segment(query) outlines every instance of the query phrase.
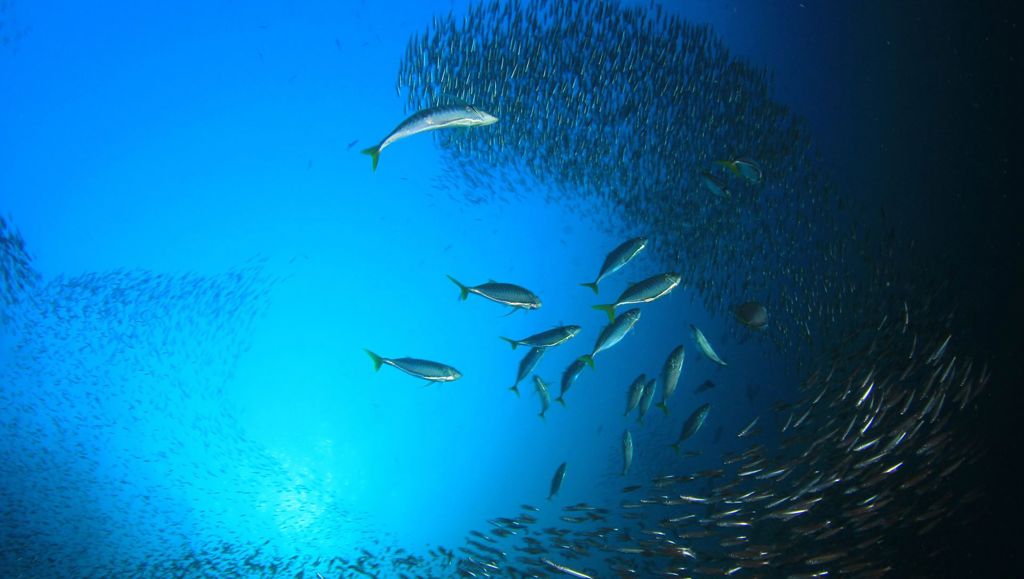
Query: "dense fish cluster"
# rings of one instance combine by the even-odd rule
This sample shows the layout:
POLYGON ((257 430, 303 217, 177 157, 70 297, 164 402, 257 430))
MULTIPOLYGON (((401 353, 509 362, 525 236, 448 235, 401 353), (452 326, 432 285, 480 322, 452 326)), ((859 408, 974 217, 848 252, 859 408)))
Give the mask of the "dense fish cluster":
POLYGON ((9 229, 4 217, 0 216, 0 278, 0 330, 12 314, 15 306, 26 291, 34 286, 39 278, 38 274, 31 266, 31 256, 26 252, 24 239, 17 230, 9 229))
POLYGON ((722 314, 754 298, 775 313, 772 332, 764 336, 793 354, 808 352, 834 331, 836 318, 859 315, 855 269, 864 250, 842 198, 832 193, 803 120, 772 99, 769 73, 735 58, 708 26, 691 24, 659 7, 624 7, 609 1, 540 0, 533 2, 480 2, 463 14, 436 18, 428 29, 411 39, 398 72, 397 89, 413 111, 461 98, 495 114, 501 121, 481 131, 435 132, 448 162, 443 185, 482 199, 502 199, 508 192, 547 191, 550 198, 598 221, 617 234, 640 229, 651 235, 654 254, 681 275, 683 286, 697 289, 708 310, 722 314))
POLYGON ((225 576, 275 575, 289 571, 384 565, 384 560, 359 563, 360 555, 340 552, 339 544, 349 545, 353 537, 364 537, 363 546, 384 552, 383 535, 320 481, 290 467, 288 460, 251 441, 240 425, 223 389, 231 382, 237 358, 248 348, 253 322, 268 306, 268 294, 276 281, 259 261, 218 276, 175 275, 125 270, 43 279, 31 269, 19 237, 4 228, 1 258, 10 286, 3 285, 8 355, 0 369, 0 564, 4 577, 198 576, 200 571, 225 576), (253 536, 276 539, 269 548, 249 544, 253 536), (314 566, 318 553, 335 553, 314 566), (181 505, 205 505, 200 513, 181 505))

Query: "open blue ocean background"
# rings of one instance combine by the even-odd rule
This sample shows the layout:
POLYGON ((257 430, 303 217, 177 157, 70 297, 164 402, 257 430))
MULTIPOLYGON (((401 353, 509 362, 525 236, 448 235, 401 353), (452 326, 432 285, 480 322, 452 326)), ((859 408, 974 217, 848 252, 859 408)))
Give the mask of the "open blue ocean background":
MULTIPOLYGON (((539 507, 537 527, 561 525, 562 507, 579 503, 612 509, 607 526, 633 525, 617 511, 622 488, 670 471, 694 472, 720 467, 720 453, 747 448, 734 434, 758 415, 765 430, 779 429, 786 416, 769 412, 773 404, 794 400, 805 369, 766 337, 704 307, 698 288, 686 280, 670 296, 642 307, 642 322, 619 346, 602 353, 544 418, 530 379, 522 381, 520 398, 509 392, 525 347, 513 351, 498 336, 520 338, 563 323, 583 326, 579 336, 547 353, 536 370, 557 396, 560 375, 574 358, 589 352, 607 318, 590 306, 611 300, 630 284, 667 269, 647 253, 601 284, 600 298, 578 284, 594 279, 607 252, 627 238, 600 225, 617 220, 616 208, 595 206, 582 213, 527 175, 528 187, 493 198, 436 186, 449 168, 431 134, 404 139, 386 149, 375 172, 360 150, 375 144, 410 113, 394 84, 408 41, 438 17, 465 11, 465 2, 73 2, 5 0, 0 59, 0 213, 23 238, 38 277, 36 297, 5 305, 8 321, 0 336, 0 498, 0 575, 7 577, 205 576, 204 562, 234 563, 239 576, 316 577, 318 566, 294 563, 342 557, 382 576, 398 576, 393 561, 456 547, 491 518, 517 515, 523 503, 539 507), (623 415, 627 386, 641 371, 654 378, 671 350, 683 343, 688 353, 667 417, 654 407, 642 423, 623 415), (463 302, 446 274, 472 285, 493 279, 524 285, 544 300, 539 311, 514 313, 475 296, 463 302), (450 363, 465 375, 454 383, 428 385, 386 366, 376 373, 364 347, 387 357, 411 356, 450 363), (707 422, 677 456, 670 448, 688 414, 707 401, 713 406, 707 422), (688 327, 699 326, 729 366, 720 368, 701 356, 688 327), (628 427, 637 447, 631 471, 622 477, 621 436, 628 427), (552 474, 563 461, 569 466, 561 491, 547 502, 552 474), (694 393, 708 379, 715 388, 694 393)), ((921 210, 928 188, 943 181, 994 189, 982 158, 957 169, 989 177, 949 176, 944 160, 969 145, 940 128, 960 107, 934 96, 929 80, 900 92, 901 71, 914 70, 931 80, 944 76, 943 49, 922 64, 890 64, 921 53, 899 8, 880 13, 847 2, 662 2, 668 11, 711 26, 737 58, 773 71, 773 97, 806 120, 827 172, 851 198, 889 209, 902 234, 954 257, 975 254, 968 267, 1011 277, 1021 262, 1013 232, 966 249, 948 240, 984 231, 984 220, 1009 207, 944 194, 921 210)), ((964 301, 988 304, 962 335, 984 337, 997 353, 1013 351, 1005 339, 1020 311, 1000 309, 1015 286, 1006 281, 993 300, 981 273, 964 282, 964 301)), ((966 45, 949 15, 927 21, 927 31, 954 31, 943 46, 966 45)), ((401 568, 409 576, 437 576, 424 565, 401 568)), ((630 236, 649 235, 643 226, 623 224, 630 236)), ((989 429, 1008 423, 994 412, 989 429)))

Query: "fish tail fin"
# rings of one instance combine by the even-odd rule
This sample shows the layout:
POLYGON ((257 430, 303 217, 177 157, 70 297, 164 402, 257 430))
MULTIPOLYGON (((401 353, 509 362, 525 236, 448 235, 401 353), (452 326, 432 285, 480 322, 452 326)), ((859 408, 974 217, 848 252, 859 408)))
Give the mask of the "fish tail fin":
POLYGON ((601 304, 592 306, 592 309, 603 311, 607 314, 609 318, 609 323, 614 322, 615 316, 614 310, 615 308, 614 304, 601 304))
POLYGON ((580 360, 584 362, 588 365, 593 369, 595 367, 594 364, 594 360, 592 355, 584 355, 577 358, 580 360))
POLYGON ((520 392, 518 388, 518 384, 516 384, 508 389, 512 391, 517 395, 515 396, 520 397, 520 392))
POLYGON ((517 348, 518 344, 516 341, 506 337, 500 336, 499 337, 499 338, 507 342, 511 345, 512 350, 514 350, 517 348))
POLYGON ((599 293, 598 287, 598 283, 597 282, 594 282, 590 283, 582 283, 578 285, 592 289, 595 294, 599 293))
POLYGON ((547 411, 543 411, 538 414, 538 415, 542 420, 546 420, 545 417, 545 412, 547 411))
POLYGON ((379 371, 383 363, 383 358, 368 349, 363 349, 371 358, 373 360, 375 371, 379 371))
POLYGON ((673 449, 677 455, 678 455, 680 451, 680 447, 679 443, 675 443, 671 445, 670 445, 673 449))
POLYGON ((716 163, 728 169, 732 172, 737 176, 741 176, 741 174, 737 164, 733 161, 717 160, 716 163))
POLYGON ((461 283, 453 277, 449 275, 446 276, 460 288, 460 300, 467 300, 469 292, 469 288, 461 283))
POLYGON ((638 424, 643 425, 643 416, 638 416, 638 424))
POLYGON ((667 417, 669 414, 669 410, 667 404, 663 401, 655 404, 656 407, 660 408, 664 413, 667 417))
POLYGON ((379 145, 378 145, 362 150, 361 153, 371 156, 372 162, 372 168, 374 172, 377 167, 380 155, 381 149, 379 145))
POLYGON ((560 403, 564 408, 565 404, 563 397, 561 395, 554 400, 559 403, 560 403))

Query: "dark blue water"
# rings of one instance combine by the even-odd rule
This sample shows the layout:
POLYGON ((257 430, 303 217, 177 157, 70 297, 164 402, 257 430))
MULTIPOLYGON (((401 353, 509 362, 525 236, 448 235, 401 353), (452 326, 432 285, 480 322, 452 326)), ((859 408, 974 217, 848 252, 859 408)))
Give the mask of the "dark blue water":
MULTIPOLYGON (((367 2, 87 3, 5 0, 0 15, 0 209, 11 241, 17 231, 31 260, 22 270, 4 262, 28 287, 5 292, 0 359, 0 574, 11 577, 204 576, 213 560, 247 576, 316 577, 312 560, 367 557, 388 577, 400 572, 391 561, 461 544, 469 532, 529 504, 543 506, 538 527, 558 524, 562 505, 619 506, 622 488, 670 472, 716 469, 722 452, 741 450, 734 434, 778 401, 792 400, 807 371, 795 353, 705 307, 700 288, 684 281, 670 296, 646 306, 635 332, 585 370, 566 397, 539 418, 541 402, 528 378, 518 398, 509 392, 523 348, 513 351, 498 336, 520 338, 560 324, 580 324, 581 335, 547 353, 536 370, 557 397, 559 376, 575 357, 589 352, 606 318, 590 308, 667 266, 648 252, 602 284, 600 300, 579 284, 594 278, 608 250, 649 229, 596 202, 582 213, 546 181, 526 173, 523 187, 500 198, 436 184, 457 178, 431 135, 417 135, 387 148, 376 171, 359 151, 373 145, 408 114, 394 84, 408 40, 467 3, 367 2), (652 378, 678 343, 688 348, 684 372, 667 417, 654 407, 643 423, 623 416, 626 388, 640 371, 652 378), (447 274, 471 285, 495 279, 524 285, 543 299, 540 311, 514 313, 474 295, 463 303, 447 274), (465 375, 453 383, 428 385, 387 366, 376 373, 364 347, 387 357, 409 356, 450 363, 465 375), (710 401, 709 421, 684 447, 701 455, 681 458, 669 448, 690 411, 710 401), (720 368, 699 354, 688 325, 699 326, 729 366, 720 368), (622 478, 620 438, 628 427, 637 446, 630 474, 622 478), (547 503, 552 472, 567 461, 567 476, 552 506, 547 503), (693 392, 708 379, 713 390, 693 392)), ((957 312, 955 332, 964 351, 989 359, 994 379, 957 435, 977 440, 982 459, 950 490, 980 489, 985 498, 919 544, 897 539, 908 573, 924 576, 1013 568, 1001 555, 1018 531, 1009 475, 1017 455, 1009 394, 1020 383, 1021 253, 1014 95, 1024 76, 1009 44, 1020 23, 1010 12, 927 4, 786 2, 767 4, 746 1, 665 3, 667 11, 713 29, 737 59, 771 71, 773 98, 803 119, 819 153, 817 169, 869 217, 851 226, 867 236, 900 238, 895 263, 921 279, 949 282, 935 297, 957 312)), ((453 575, 455 569, 426 565, 401 568, 410 576, 453 575)), ((607 525, 640 531, 622 509, 609 515, 607 525)), ((761 427, 778 430, 786 416, 765 414, 761 427)), ((596 558, 589 567, 612 577, 596 558)))

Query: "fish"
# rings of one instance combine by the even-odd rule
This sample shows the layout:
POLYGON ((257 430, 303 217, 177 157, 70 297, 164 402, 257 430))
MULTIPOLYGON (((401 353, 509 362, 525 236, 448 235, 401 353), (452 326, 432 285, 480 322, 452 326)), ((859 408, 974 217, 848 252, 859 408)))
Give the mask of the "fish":
POLYGON ((586 367, 586 363, 578 358, 573 360, 562 375, 560 383, 561 388, 559 396, 554 400, 565 406, 564 397, 581 372, 586 367))
POLYGON ((694 394, 697 394, 713 388, 715 387, 715 383, 709 379, 702 383, 694 390, 694 394))
POLYGON ((679 345, 670 353, 663 366, 660 377, 662 385, 662 397, 660 402, 656 406, 664 411, 666 417, 669 412, 667 401, 672 395, 677 387, 683 365, 685 358, 685 349, 683 345, 679 345))
POLYGON ((605 327, 596 340, 594 348, 591 354, 579 357, 590 366, 594 367, 594 357, 598 353, 612 347, 621 341, 632 329, 640 318, 640 309, 634 308, 629 310, 605 327))
POLYGON ((709 173, 705 172, 701 174, 701 180, 705 188, 717 197, 728 197, 731 195, 724 182, 709 173))
POLYGON ((681 443, 689 438, 697 432, 705 422, 711 406, 710 403, 705 403, 694 411, 685 421, 677 441, 671 445, 674 450, 678 452, 681 443))
POLYGON ((540 308, 542 303, 539 297, 529 290, 518 285, 493 281, 475 286, 470 287, 464 285, 449 275, 448 278, 460 288, 460 300, 466 300, 470 293, 478 295, 492 301, 513 307, 517 309, 532 310, 540 308))
POLYGON ((622 476, 626 476, 630 467, 633 457, 634 450, 632 437, 630 432, 627 428, 623 434, 622 440, 623 452, 623 465, 622 476))
POLYGON ((519 340, 515 340, 505 337, 499 337, 510 344, 514 351, 518 345, 525 345, 538 348, 547 348, 556 346, 562 344, 576 336, 580 331, 582 327, 575 325, 570 325, 566 326, 560 326, 519 340))
POLYGON ((713 362, 722 366, 728 366, 716 353, 702 332, 695 326, 691 324, 690 327, 694 338, 699 348, 704 355, 713 362))
POLYGON ((751 301, 736 306, 733 310, 734 317, 742 324, 753 329, 763 329, 767 324, 767 310, 763 305, 755 301, 751 301))
POLYGON ((534 347, 526 354, 519 364, 517 375, 515 382, 509 389, 513 391, 518 397, 520 393, 517 385, 530 374, 547 350, 544 348, 534 347))
POLYGON ((597 278, 593 282, 580 284, 581 286, 591 288, 595 294, 599 294, 598 284, 606 277, 617 271, 623 267, 645 248, 648 242, 647 237, 638 237, 628 240, 622 243, 610 252, 606 257, 597 278))
POLYGON ((390 359, 382 357, 369 350, 364 349, 373 361, 375 370, 379 371, 382 365, 388 365, 396 368, 410 375, 430 381, 441 382, 450 382, 461 378, 462 374, 455 368, 442 363, 407 357, 390 359))
POLYGON ((562 573, 581 579, 594 579, 594 577, 592 576, 564 565, 554 562, 546 558, 541 558, 541 561, 546 565, 562 573))
POLYGON ((391 144, 400 139, 431 130, 453 127, 464 127, 485 126, 497 122, 498 118, 469 104, 458 104, 433 107, 418 111, 403 121, 381 141, 375 146, 362 150, 362 153, 371 156, 372 162, 372 169, 376 171, 381 151, 391 144))
POLYGON ((657 382, 656 379, 651 378, 645 385, 643 392, 639 402, 638 411, 638 422, 642 424, 643 423, 643 419, 651 406, 655 394, 657 382))
POLYGON ((715 161, 719 164, 725 167, 731 171, 736 175, 744 179, 751 184, 759 184, 763 179, 763 172, 760 166, 757 162, 750 159, 743 158, 739 158, 732 161, 715 161))
POLYGON ((538 416, 543 419, 547 410, 550 408, 550 396, 546 385, 540 377, 534 374, 535 389, 541 399, 542 409, 538 416))
POLYGON ((616 307, 629 304, 648 303, 667 295, 680 283, 682 277, 672 271, 654 276, 634 284, 625 290, 613 304, 600 304, 591 307, 604 312, 608 315, 610 323, 615 317, 614 313, 616 307))
POLYGON ((629 385, 627 392, 627 404, 624 416, 628 415, 633 410, 638 407, 646 386, 646 375, 642 373, 629 385))
POLYGON ((558 493, 562 485, 566 473, 567 463, 563 462, 556 470, 551 482, 549 495, 547 497, 549 501, 558 493))

